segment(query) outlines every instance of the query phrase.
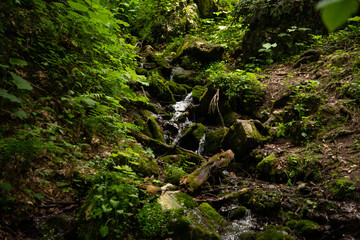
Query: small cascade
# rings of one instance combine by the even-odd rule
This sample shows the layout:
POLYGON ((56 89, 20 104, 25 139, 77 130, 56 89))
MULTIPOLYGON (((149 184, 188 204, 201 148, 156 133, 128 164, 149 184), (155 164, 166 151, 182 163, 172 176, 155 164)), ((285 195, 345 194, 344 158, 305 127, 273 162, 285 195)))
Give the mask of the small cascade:
POLYGON ((248 208, 246 214, 242 219, 231 221, 229 226, 226 229, 223 234, 220 235, 221 240, 235 240, 239 238, 237 237, 243 233, 253 231, 256 229, 257 225, 256 218, 252 217, 251 212, 248 208))
POLYGON ((175 111, 172 118, 169 120, 167 124, 169 127, 177 129, 177 133, 175 137, 171 138, 170 134, 165 134, 165 140, 168 142, 172 141, 174 145, 178 144, 179 140, 186 130, 188 128, 193 124, 188 118, 185 114, 185 113, 188 108, 192 103, 192 93, 191 91, 183 100, 176 102, 173 106, 173 107, 175 111))
POLYGON ((205 133, 200 140, 198 150, 197 149, 196 153, 202 155, 204 153, 205 145, 205 133))

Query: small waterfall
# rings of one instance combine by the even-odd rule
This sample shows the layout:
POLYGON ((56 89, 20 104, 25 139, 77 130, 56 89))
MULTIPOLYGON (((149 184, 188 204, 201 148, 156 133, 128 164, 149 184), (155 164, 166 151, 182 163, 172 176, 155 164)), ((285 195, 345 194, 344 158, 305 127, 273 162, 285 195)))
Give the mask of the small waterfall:
POLYGON ((223 234, 220 235, 220 239, 223 240, 235 240, 239 238, 237 237, 243 233, 248 232, 250 232, 257 228, 256 218, 252 217, 250 209, 247 209, 246 215, 241 219, 231 221, 229 226, 226 229, 223 234))
POLYGON ((204 153, 205 145, 205 133, 200 140, 198 150, 196 152, 197 154, 202 155, 203 151, 204 153))
POLYGON ((178 130, 176 136, 172 138, 170 135, 165 135, 165 139, 168 140, 172 140, 172 141, 174 145, 178 144, 179 140, 186 130, 188 128, 194 123, 190 121, 187 116, 183 116, 188 108, 192 103, 192 93, 191 91, 183 100, 176 102, 173 106, 173 107, 175 111, 172 118, 169 120, 168 125, 170 125, 178 130), (181 119, 182 116, 185 119, 181 119))

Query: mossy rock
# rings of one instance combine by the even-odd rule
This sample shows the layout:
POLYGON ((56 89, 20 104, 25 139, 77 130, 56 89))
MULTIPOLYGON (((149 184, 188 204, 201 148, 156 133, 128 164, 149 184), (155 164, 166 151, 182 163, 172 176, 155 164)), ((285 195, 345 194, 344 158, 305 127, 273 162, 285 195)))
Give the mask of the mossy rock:
POLYGON ((156 161, 145 156, 140 156, 136 159, 134 161, 133 156, 132 156, 127 153, 119 151, 115 154, 113 154, 112 158, 114 161, 115 165, 120 165, 118 166, 125 165, 129 165, 132 169, 135 172, 140 174, 144 176, 151 176, 153 175, 158 176, 160 173, 160 169, 156 161))
POLYGON ((253 210, 256 213, 260 214, 264 216, 278 216, 279 212, 281 209, 281 203, 280 194, 276 192, 267 192, 259 190, 255 190, 251 196, 251 197, 248 202, 249 208, 253 210))
POLYGON ((148 90, 151 96, 160 101, 171 103, 174 103, 175 101, 173 94, 166 83, 166 80, 157 73, 152 73, 151 77, 150 78, 148 90))
POLYGON ((218 234, 211 229, 207 228, 207 227, 200 224, 195 223, 196 219, 195 219, 191 216, 178 216, 172 223, 169 229, 169 230, 173 232, 172 237, 175 240, 195 240, 193 239, 202 240, 220 240, 220 238, 218 234))
POLYGON ((186 70, 181 67, 176 67, 172 70, 173 80, 175 82, 181 84, 186 84, 192 86, 196 85, 196 81, 195 80, 197 75, 196 71, 190 70, 186 70))
POLYGON ((187 57, 193 61, 196 62, 204 63, 208 63, 214 61, 218 61, 222 60, 223 55, 225 48, 219 45, 212 44, 202 39, 189 35, 187 35, 184 39, 182 46, 178 49, 175 59, 180 59, 180 62, 182 58, 187 57))
POLYGON ((146 122, 146 127, 144 128, 145 132, 144 133, 148 135, 150 137, 154 139, 158 140, 162 142, 164 142, 164 135, 162 130, 159 126, 154 117, 149 117, 146 122))
POLYGON ((201 215, 204 217, 205 223, 210 229, 219 229, 226 226, 227 224, 226 220, 209 204, 207 203, 202 203, 198 208, 201 215))
POLYGON ((205 154, 214 154, 220 152, 222 147, 222 142, 224 137, 227 133, 228 129, 220 128, 222 129, 214 130, 216 131, 207 132, 205 136, 205 148, 204 150, 205 154))
POLYGON ((288 178, 286 172, 285 174, 285 170, 287 169, 283 170, 279 167, 279 162, 276 158, 274 152, 257 164, 256 169, 257 173, 259 173, 262 178, 268 180, 279 182, 282 182, 287 180, 288 178))
POLYGON ((280 230, 277 230, 275 227, 268 230, 257 235, 256 240, 295 240, 295 238, 291 236, 284 231, 280 230))
POLYGON ((183 96, 187 95, 190 90, 191 92, 191 87, 185 84, 180 84, 176 82, 172 81, 167 81, 166 83, 173 94, 174 95, 176 95, 181 98, 183 96))
POLYGON ((231 149, 235 154, 236 158, 240 159, 265 141, 268 139, 262 136, 256 126, 254 121, 248 120, 240 120, 238 119, 230 128, 224 138, 222 145, 222 149, 231 149))
POLYGON ((192 150, 194 151, 198 149, 200 141, 200 139, 204 136, 205 132, 205 127, 204 125, 199 123, 194 123, 196 124, 192 124, 190 127, 180 139, 180 146, 186 149, 192 150))
POLYGON ((332 194, 334 198, 334 199, 339 200, 345 199, 347 197, 356 189, 356 184, 352 181, 348 179, 337 179, 337 180, 331 183, 328 188, 329 190, 332 194))
POLYGON ((195 104, 199 104, 200 102, 201 97, 204 95, 207 89, 205 86, 197 85, 192 89, 192 97, 195 104))
POLYGON ((214 0, 195 0, 193 1, 197 4, 201 19, 202 18, 209 18, 214 17, 214 12, 217 12, 218 10, 218 9, 217 5, 216 5, 214 0))
POLYGON ((136 67, 136 69, 135 70, 137 75, 142 75, 147 76, 148 72, 145 68, 140 67, 136 67))
POLYGON ((240 206, 235 209, 230 211, 229 215, 230 219, 234 220, 239 219, 240 219, 246 216, 247 211, 246 207, 242 206, 240 206))
POLYGON ((303 219, 305 220, 298 220, 300 221, 293 220, 289 220, 286 224, 290 229, 295 230, 299 233, 299 235, 309 238, 314 239, 318 237, 319 237, 320 232, 319 228, 320 226, 316 222, 303 219))
POLYGON ((205 161, 202 157, 196 154, 191 153, 187 152, 181 152, 183 153, 170 155, 162 156, 160 159, 160 160, 170 164, 174 164, 177 166, 181 167, 186 171, 192 171, 197 167, 195 166, 199 165, 205 161))
POLYGON ((189 195, 183 192, 179 192, 175 194, 175 196, 177 200, 180 204, 182 206, 188 209, 193 209, 198 206, 198 203, 189 195))
POLYGON ((223 117, 225 126, 229 127, 235 123, 237 119, 242 119, 242 116, 239 114, 235 112, 231 111, 226 113, 225 113, 223 117))

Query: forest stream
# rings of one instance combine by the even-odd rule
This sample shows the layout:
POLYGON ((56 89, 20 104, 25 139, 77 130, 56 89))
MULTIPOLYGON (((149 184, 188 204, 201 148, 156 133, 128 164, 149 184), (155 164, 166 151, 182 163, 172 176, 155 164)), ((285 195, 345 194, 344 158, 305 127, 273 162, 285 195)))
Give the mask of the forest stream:
POLYGON ((5 0, 0 2, 0 240, 155 240, 360 240, 360 21, 358 0, 137 0, 5 0))

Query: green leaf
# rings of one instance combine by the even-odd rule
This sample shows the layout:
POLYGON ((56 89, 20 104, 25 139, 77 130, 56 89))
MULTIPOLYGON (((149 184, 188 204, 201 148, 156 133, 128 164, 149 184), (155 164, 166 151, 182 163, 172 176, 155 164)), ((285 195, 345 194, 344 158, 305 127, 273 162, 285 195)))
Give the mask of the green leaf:
POLYGON ((109 229, 107 225, 103 226, 101 226, 100 229, 100 233, 101 237, 106 237, 108 235, 109 229))
POLYGON ((89 98, 84 97, 84 98, 81 99, 83 102, 90 106, 95 106, 98 102, 95 101, 89 98))
POLYGON ((359 4, 358 0, 324 0, 320 2, 319 2, 316 7, 317 9, 321 9, 321 16, 324 23, 328 30, 331 32, 335 30, 344 24, 347 20, 349 18, 355 13, 356 13, 358 8, 359 4))
POLYGON ((28 65, 27 62, 20 59, 14 58, 10 58, 9 63, 13 65, 19 65, 26 66, 28 65))
POLYGON ((104 213, 109 213, 113 210, 112 209, 110 206, 108 209, 107 205, 103 204, 101 205, 103 206, 101 206, 104 213))
POLYGON ((9 68, 9 66, 7 65, 0 64, 0 67, 3 68, 9 68))
POLYGON ((9 72, 13 79, 14 84, 20 89, 31 90, 33 89, 29 82, 25 80, 16 74, 12 72, 9 72))
POLYGON ((115 201, 117 200, 110 199, 110 204, 111 204, 113 208, 117 208, 119 206, 120 202, 121 201, 115 201))
POLYGON ((21 110, 19 110, 13 113, 14 115, 22 120, 28 119, 29 117, 29 115, 25 112, 21 110))
POLYGON ((10 100, 11 102, 20 103, 22 102, 19 98, 14 95, 10 94, 4 89, 1 89, 0 87, 0 97, 10 100))
POLYGON ((69 2, 70 7, 74 9, 74 10, 81 11, 85 12, 89 10, 88 7, 82 4, 76 2, 70 1, 69 2))

